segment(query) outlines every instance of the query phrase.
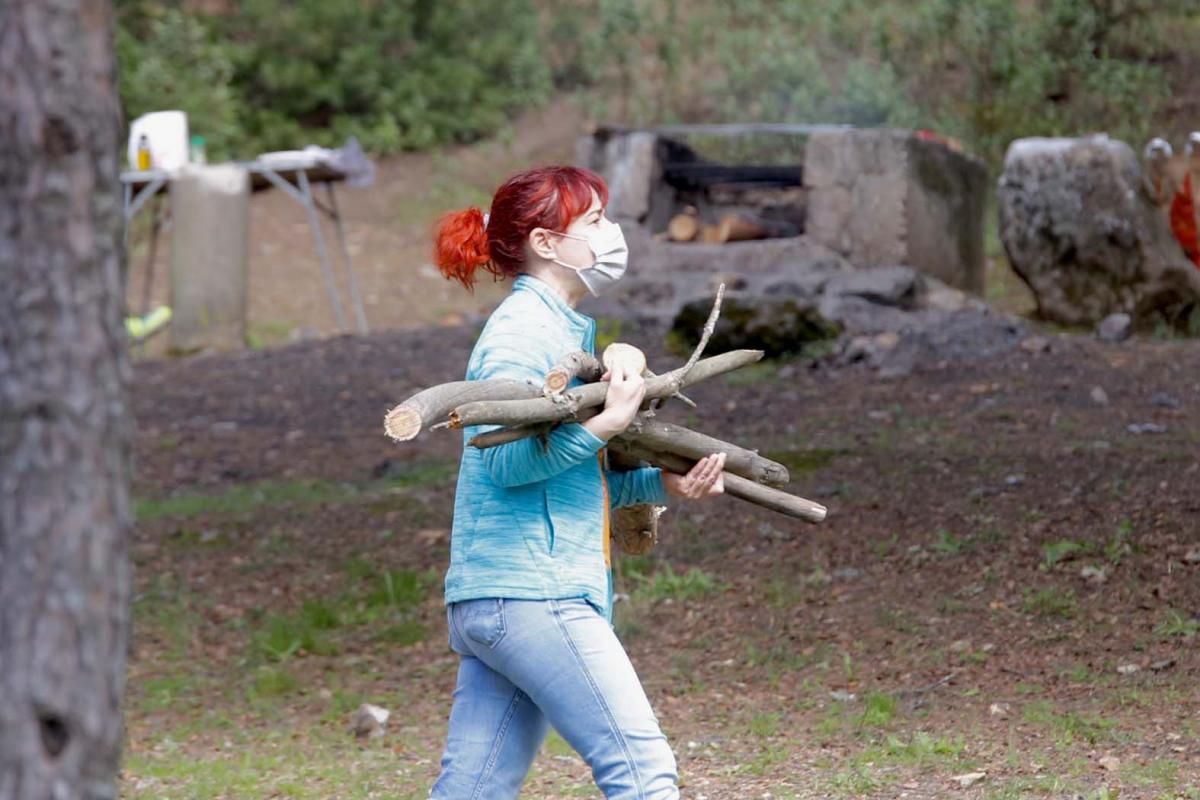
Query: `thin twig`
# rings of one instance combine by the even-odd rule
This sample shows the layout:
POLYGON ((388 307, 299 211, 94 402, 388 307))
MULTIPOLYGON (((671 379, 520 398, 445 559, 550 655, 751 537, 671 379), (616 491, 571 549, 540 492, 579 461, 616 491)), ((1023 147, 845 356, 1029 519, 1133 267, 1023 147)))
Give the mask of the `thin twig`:
POLYGON ((713 307, 702 331, 701 337, 695 349, 675 380, 677 384, 681 386, 694 366, 698 362, 712 335, 719 317, 726 284, 721 283, 718 288, 713 307))
MULTIPOLYGON (((680 394, 680 389, 694 365, 698 362, 712 335, 719 317, 726 283, 722 282, 718 287, 714 304, 703 328, 698 344, 682 369, 678 371, 676 389, 670 396, 680 399, 692 408, 697 407, 694 402, 680 394)), ((650 408, 654 410, 661 406, 663 399, 654 400, 650 408)))

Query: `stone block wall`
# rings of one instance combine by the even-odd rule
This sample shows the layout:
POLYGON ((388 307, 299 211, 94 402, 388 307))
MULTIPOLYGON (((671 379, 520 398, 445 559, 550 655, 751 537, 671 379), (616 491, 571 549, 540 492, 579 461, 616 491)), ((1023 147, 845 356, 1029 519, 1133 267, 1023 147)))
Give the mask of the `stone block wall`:
POLYGON ((983 224, 988 186, 984 162, 957 152, 937 142, 925 140, 906 130, 853 129, 816 133, 809 137, 804 162, 805 185, 809 190, 806 234, 845 257, 856 268, 907 264, 958 288, 981 294, 984 288, 983 224))

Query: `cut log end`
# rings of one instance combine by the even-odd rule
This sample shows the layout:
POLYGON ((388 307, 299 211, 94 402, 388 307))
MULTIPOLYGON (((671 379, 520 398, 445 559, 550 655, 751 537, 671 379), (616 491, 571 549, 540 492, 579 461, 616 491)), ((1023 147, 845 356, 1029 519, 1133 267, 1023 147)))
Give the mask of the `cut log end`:
POLYGON ((560 367, 554 367, 546 376, 543 389, 546 394, 559 394, 565 390, 571 378, 570 372, 566 368, 560 367))
POLYGON ((385 417, 384 424, 385 433, 394 441, 403 442, 413 440, 419 433, 422 426, 422 417, 418 410, 402 404, 390 410, 385 417))
POLYGON ((606 370, 611 370, 615 364, 622 363, 627 373, 641 375, 646 371, 647 361, 643 351, 631 345, 623 343, 612 343, 604 350, 601 361, 606 370))

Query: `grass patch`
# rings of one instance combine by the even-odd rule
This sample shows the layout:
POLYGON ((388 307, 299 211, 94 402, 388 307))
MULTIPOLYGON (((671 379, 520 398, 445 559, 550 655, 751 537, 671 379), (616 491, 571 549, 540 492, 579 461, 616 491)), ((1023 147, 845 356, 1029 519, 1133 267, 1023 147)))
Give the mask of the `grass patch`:
POLYGON ((1200 630, 1200 621, 1194 618, 1188 617, 1176 609, 1170 609, 1165 612, 1163 621, 1156 626, 1155 633, 1165 639, 1176 637, 1189 638, 1194 638, 1200 630))
POLYGON ((1078 740, 1094 745, 1103 741, 1116 741, 1115 723, 1105 718, 1078 713, 1073 710, 1059 713, 1050 701, 1036 701, 1026 706, 1022 714, 1026 721, 1043 726, 1053 731, 1059 743, 1067 746, 1078 740))
POLYGON ((1090 546, 1086 543, 1070 540, 1058 540, 1042 546, 1043 559, 1040 568, 1046 571, 1053 569, 1056 565, 1087 553, 1091 550, 1090 546))
POLYGON ((252 647, 257 654, 271 661, 284 662, 301 653, 313 655, 335 655, 339 650, 326 634, 329 629, 313 622, 303 611, 295 614, 272 614, 267 616, 260 630, 252 636, 252 647))
POLYGON ((138 706, 141 711, 146 712, 164 711, 184 705, 187 698, 194 697, 201 687, 201 679, 191 674, 181 673, 150 678, 137 682, 136 686, 131 686, 131 690, 140 695, 138 706))
POLYGON ((883 787, 883 783, 873 773, 871 769, 861 764, 857 764, 850 768, 839 771, 829 780, 829 789, 834 793, 840 796, 859 797, 872 794, 883 787))
POLYGON ((946 556, 956 556, 960 555, 968 549, 970 545, 970 540, 965 537, 956 536, 947 529, 938 529, 935 540, 931 546, 933 551, 946 556))
POLYGON ((1076 612, 1076 600, 1072 590, 1062 590, 1055 587, 1048 587, 1037 590, 1027 590, 1022 601, 1022 610, 1026 613, 1045 618, 1057 617, 1067 619, 1072 618, 1076 612))
POLYGON ((299 681, 283 666, 267 666, 259 669, 256 673, 247 693, 250 700, 271 700, 289 696, 300 690, 299 681))
POLYGON ((919 731, 908 737, 889 734, 880 742, 867 748, 856 757, 856 761, 881 765, 919 766, 925 768, 940 767, 952 765, 956 768, 964 766, 959 760, 965 749, 965 742, 960 738, 939 737, 923 731, 919 731))
POLYGON ((784 744, 768 742, 761 747, 749 761, 741 766, 739 772, 750 775, 759 776, 766 775, 779 765, 785 762, 788 756, 788 751, 784 744))
POLYGON ((805 475, 814 473, 830 465, 838 455, 844 455, 846 451, 840 449, 820 448, 807 448, 803 449, 774 450, 763 453, 764 458, 778 462, 786 467, 794 480, 797 475, 805 475))
POLYGON ((864 698, 864 708, 860 723, 860 727, 877 728, 884 727, 890 723, 897 713, 898 707, 898 702, 895 696, 882 693, 871 693, 864 698))
POLYGON ((767 738, 776 734, 778 731, 782 716, 778 713, 759 712, 753 716, 748 725, 748 728, 751 734, 760 738, 767 738))
POLYGON ((649 576, 636 572, 627 572, 626 576, 634 581, 633 599, 654 602, 669 600, 690 600, 699 599, 721 590, 723 587, 717 579, 703 570, 694 567, 683 573, 676 573, 670 564, 663 564, 661 568, 656 570, 649 576))
POLYGON ((133 623, 139 637, 145 636, 156 641, 161 647, 157 656, 160 660, 170 663, 187 660, 190 654, 194 630, 203 623, 202 617, 195 607, 197 603, 188 589, 168 576, 160 575, 155 578, 147 589, 135 597, 132 605, 133 623))
POLYGON ((779 364, 773 361, 760 361, 748 365, 735 371, 723 374, 721 378, 726 385, 733 387, 746 387, 775 380, 779 369, 779 364))
POLYGON ((396 476, 363 484, 342 483, 313 479, 303 479, 287 481, 263 481, 232 486, 220 492, 182 492, 161 498, 142 498, 135 501, 136 517, 139 522, 148 522, 160 519, 187 519, 205 515, 246 515, 265 508, 307 508, 315 505, 344 503, 367 497, 386 498, 389 492, 437 484, 454 474, 457 465, 446 462, 418 464, 396 476))

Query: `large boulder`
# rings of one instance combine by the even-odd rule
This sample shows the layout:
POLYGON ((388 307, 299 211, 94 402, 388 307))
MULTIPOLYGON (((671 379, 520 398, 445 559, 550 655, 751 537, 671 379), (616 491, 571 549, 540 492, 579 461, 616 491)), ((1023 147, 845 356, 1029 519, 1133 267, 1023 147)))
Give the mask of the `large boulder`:
POLYGON ((1170 231, 1167 219, 1144 192, 1141 169, 1133 151, 1124 143, 1100 135, 1079 139, 1021 139, 1010 145, 998 189, 1000 236, 1013 269, 1032 289, 1041 318, 1066 325, 1093 326, 1112 313, 1130 313, 1137 327, 1147 328, 1163 322, 1182 329, 1200 303, 1200 271, 1188 261, 1170 231))

